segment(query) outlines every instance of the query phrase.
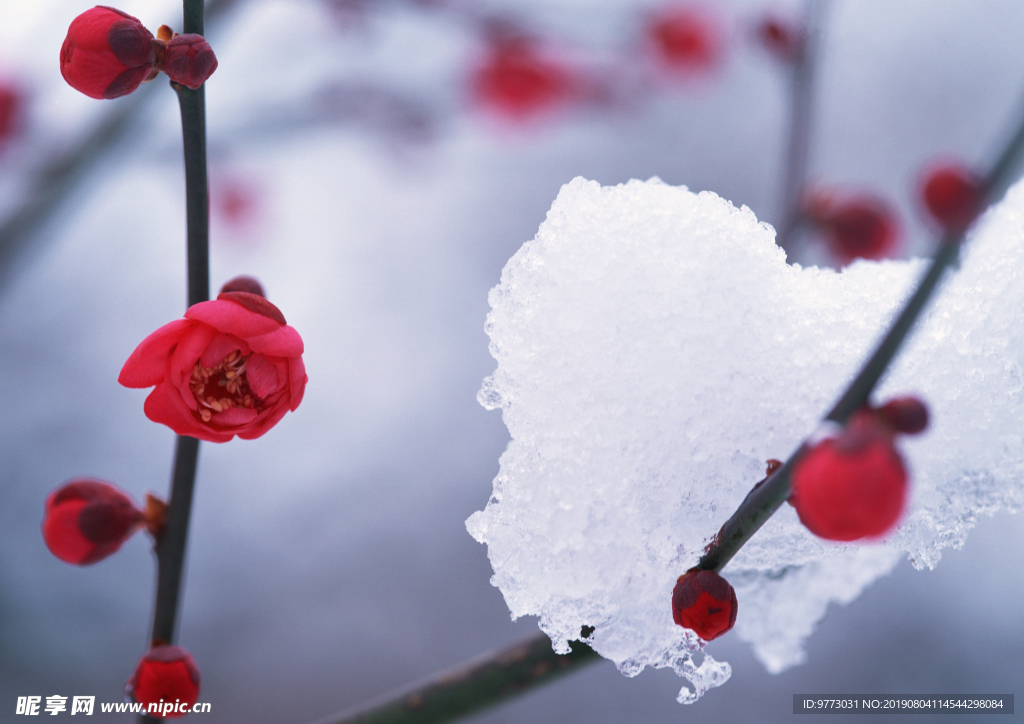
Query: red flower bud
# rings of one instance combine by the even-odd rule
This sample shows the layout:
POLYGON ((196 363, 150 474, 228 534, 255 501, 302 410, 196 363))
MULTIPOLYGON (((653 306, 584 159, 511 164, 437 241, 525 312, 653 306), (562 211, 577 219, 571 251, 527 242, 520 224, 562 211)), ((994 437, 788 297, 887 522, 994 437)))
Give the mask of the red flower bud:
POLYGON ((907 475, 902 459, 894 446, 892 433, 876 415, 874 411, 864 410, 855 414, 840 435, 817 443, 797 464, 792 475, 790 501, 794 506, 802 523, 815 535, 829 540, 846 541, 881 537, 893 529, 903 513, 907 491, 907 475))
POLYGON ((197 303, 187 310, 184 318, 170 322, 149 335, 129 357, 118 378, 123 386, 135 388, 156 387, 145 402, 144 411, 149 419, 166 425, 177 433, 213 442, 225 442, 237 435, 244 440, 258 438, 276 424, 289 410, 294 411, 301 403, 307 379, 302 358, 303 344, 301 337, 286 321, 279 309, 261 296, 240 290, 221 293, 216 300, 197 303))
POLYGON ((21 112, 22 96, 14 86, 0 82, 0 146, 17 131, 19 125, 18 121, 21 112))
POLYGON ((230 280, 223 285, 220 291, 221 295, 228 292, 245 292, 262 297, 266 297, 263 288, 259 281, 253 277, 245 275, 240 275, 230 280))
POLYGON ((680 6, 667 9, 652 18, 647 27, 647 35, 659 60, 671 71, 686 73, 709 70, 718 65, 722 57, 724 45, 720 25, 716 17, 706 11, 694 7, 680 6))
POLYGON ((855 196, 845 200, 837 201, 826 195, 814 195, 808 202, 805 211, 806 218, 817 225, 823 233, 830 249, 842 264, 847 264, 857 258, 880 259, 889 256, 894 252, 900 233, 896 214, 884 200, 870 196, 855 196))
POLYGON ((936 221, 947 230, 957 232, 966 230, 982 210, 981 177, 972 171, 958 164, 942 164, 932 168, 924 174, 921 193, 926 208, 936 221))
POLYGON ((135 18, 113 8, 98 6, 79 15, 71 24, 61 50, 60 63, 62 76, 72 87, 93 98, 116 98, 133 92, 152 71, 155 58, 152 34, 135 18))
POLYGON ((135 531, 143 522, 143 514, 128 495, 106 482, 89 478, 74 479, 50 493, 45 504, 45 515, 42 527, 44 541, 52 553, 63 561, 78 565, 92 564, 114 553, 135 531))
POLYGON ((191 655, 184 648, 174 645, 161 645, 153 648, 141 658, 133 675, 126 685, 125 694, 135 702, 143 704, 150 715, 160 718, 177 718, 189 712, 198 699, 200 688, 200 673, 191 655), (157 705, 156 709, 148 709, 151 704, 157 705))
POLYGON ((218 62, 212 48, 203 36, 196 34, 175 35, 167 44, 162 68, 172 81, 194 90, 202 86, 218 67, 218 62))
POLYGON ((679 625, 694 631, 705 641, 709 641, 722 635, 732 628, 736 620, 738 603, 735 591, 731 585, 716 572, 692 569, 678 579, 672 595, 672 609, 674 621, 679 625))
POLYGON ((472 82, 472 93, 478 104, 502 115, 516 119, 523 119, 552 109, 572 96, 578 89, 578 81, 570 70, 557 61, 542 54, 530 41, 520 38, 503 38, 494 41, 488 56, 475 73, 472 82))
POLYGON ((906 396, 892 399, 877 410, 883 421, 891 427, 895 432, 914 435, 921 432, 927 428, 929 420, 929 413, 925 404, 918 398, 911 396, 906 396))

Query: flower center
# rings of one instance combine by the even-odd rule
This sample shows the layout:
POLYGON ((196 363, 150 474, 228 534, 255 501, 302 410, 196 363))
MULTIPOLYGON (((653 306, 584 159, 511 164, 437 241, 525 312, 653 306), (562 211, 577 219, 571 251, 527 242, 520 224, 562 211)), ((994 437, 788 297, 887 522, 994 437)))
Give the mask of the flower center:
POLYGON ((202 367, 198 360, 195 364, 189 384, 190 389, 198 404, 197 413, 203 422, 209 422, 214 413, 237 407, 256 409, 261 401, 252 393, 246 375, 246 366, 250 355, 242 355, 239 350, 234 350, 222 360, 218 366, 211 368, 202 367))

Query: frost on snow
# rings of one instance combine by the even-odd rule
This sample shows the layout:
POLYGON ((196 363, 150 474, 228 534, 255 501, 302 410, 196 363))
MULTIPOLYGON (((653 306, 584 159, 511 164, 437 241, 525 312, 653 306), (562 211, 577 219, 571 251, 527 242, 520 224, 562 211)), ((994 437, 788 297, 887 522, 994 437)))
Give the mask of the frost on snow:
MULTIPOLYGON (((837 398, 926 267, 925 261, 856 262, 841 272, 788 265, 770 227, 715 195, 652 181, 606 187, 578 178, 562 188, 537 236, 512 256, 491 294, 487 328, 498 367, 478 395, 484 407, 500 408, 511 435, 489 503, 466 522, 471 535, 487 545, 494 576, 514 617, 535 614, 559 653, 589 625, 595 629, 587 641, 629 677, 648 666, 671 667, 691 682, 679 701, 691 701, 729 677, 730 667, 704 654, 699 667, 692 658, 699 641, 672 622, 670 596, 677 577, 697 562, 702 549, 764 472, 767 458, 787 458, 837 398)), ((785 504, 722 571, 738 592, 739 615, 734 634, 749 642, 769 672, 779 672, 804 660, 803 645, 830 602, 848 603, 907 554, 918 568, 935 566, 944 547, 960 547, 978 515, 1022 507, 1024 468, 1024 186, 987 215, 965 246, 963 265, 947 281, 878 389, 877 401, 897 393, 918 393, 932 408, 932 427, 920 437, 900 441, 912 478, 910 510, 897 532, 881 545, 838 545, 819 540, 803 529, 791 507, 785 504)))

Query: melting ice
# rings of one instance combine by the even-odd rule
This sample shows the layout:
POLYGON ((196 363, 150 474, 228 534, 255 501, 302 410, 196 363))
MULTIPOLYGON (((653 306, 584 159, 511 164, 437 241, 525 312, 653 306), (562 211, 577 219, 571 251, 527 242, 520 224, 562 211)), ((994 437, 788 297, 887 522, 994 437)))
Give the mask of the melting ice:
MULTIPOLYGON (((484 383, 478 399, 488 408, 500 408, 511 435, 489 503, 466 522, 471 535, 487 545, 494 577, 514 617, 534 614, 560 653, 590 625, 590 645, 631 677, 647 666, 670 667, 691 683, 679 695, 687 703, 729 678, 729 665, 696 652, 700 642, 671 621, 670 598, 676 578, 696 563, 702 548, 762 476, 767 458, 787 458, 835 400, 926 267, 923 261, 856 262, 841 272, 788 265, 770 226, 712 193, 665 185, 657 179, 608 187, 578 178, 563 187, 536 236, 511 257, 491 295, 487 329, 498 368, 484 383)), ((914 486, 909 511, 897 532, 880 545, 838 545, 819 540, 802 528, 791 508, 784 505, 722 572, 738 591, 739 615, 733 634, 748 642, 768 671, 779 672, 804 660, 803 644, 831 602, 849 603, 907 554, 917 568, 935 566, 944 547, 960 547, 979 515, 1021 508, 1024 485, 1024 186, 988 213, 966 245, 962 267, 949 278, 877 391, 877 400, 899 393, 918 393, 932 408, 932 427, 922 436, 901 441, 914 486)))

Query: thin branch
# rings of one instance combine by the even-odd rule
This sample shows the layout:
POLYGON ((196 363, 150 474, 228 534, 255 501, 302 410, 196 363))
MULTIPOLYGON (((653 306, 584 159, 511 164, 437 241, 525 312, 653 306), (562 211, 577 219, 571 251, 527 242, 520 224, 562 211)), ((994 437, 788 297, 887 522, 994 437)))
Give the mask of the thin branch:
POLYGON ((344 711, 321 720, 318 724, 438 724, 455 720, 530 691, 602 658, 587 645, 570 641, 571 652, 565 656, 554 653, 550 640, 545 634, 541 633, 509 648, 488 654, 441 673, 420 684, 385 696, 378 700, 353 710, 344 711))
POLYGON ((188 307, 209 299, 209 204, 206 147, 205 110, 205 87, 201 86, 195 90, 176 85, 182 120, 185 167, 187 228, 188 307))
MULTIPOLYGON (((918 286, 871 356, 834 406, 824 419, 843 425, 857 409, 866 405, 872 392, 905 340, 947 269, 957 264, 964 235, 963 231, 947 233, 942 239, 931 264, 918 286)), ((778 470, 753 489, 723 526, 698 563, 697 568, 719 572, 789 496, 791 471, 809 448, 804 442, 778 470)), ((999 200, 1013 178, 1012 174, 1024 150, 1024 122, 1023 120, 1009 142, 985 176, 980 191, 983 208, 999 200)))
POLYGON ((177 614, 180 607, 180 591, 198 455, 199 439, 179 435, 177 442, 174 468, 172 476, 171 493, 166 526, 154 548, 158 563, 158 575, 156 601, 151 646, 172 643, 176 640, 177 628, 177 614))
MULTIPOLYGON (((199 439, 179 435, 177 445, 166 527, 154 546, 158 561, 157 589, 151 645, 175 643, 186 547, 199 450, 199 439)), ((209 215, 204 92, 203 85, 195 91, 172 83, 178 96, 182 121, 186 192, 187 242, 187 307, 209 299, 209 215)), ((203 25, 203 0, 183 0, 184 33, 202 33, 203 25)), ((155 722, 159 720, 143 715, 140 722, 155 722)))
POLYGON ((777 244, 792 256, 798 231, 803 219, 801 202, 805 187, 812 127, 814 103, 814 78, 821 32, 829 6, 829 0, 805 0, 804 25, 799 51, 791 67, 791 99, 789 132, 781 186, 782 187, 777 244))

